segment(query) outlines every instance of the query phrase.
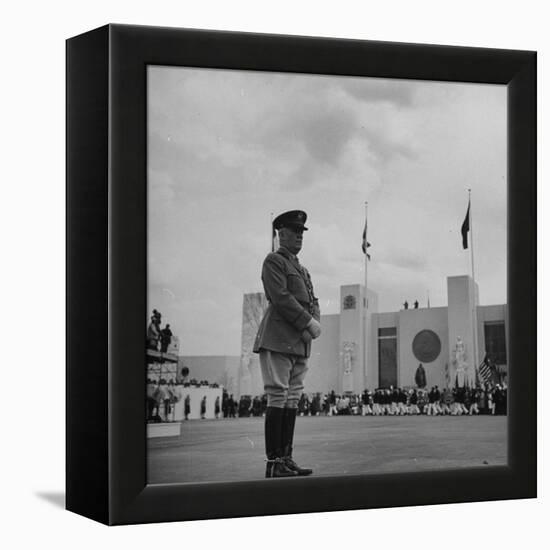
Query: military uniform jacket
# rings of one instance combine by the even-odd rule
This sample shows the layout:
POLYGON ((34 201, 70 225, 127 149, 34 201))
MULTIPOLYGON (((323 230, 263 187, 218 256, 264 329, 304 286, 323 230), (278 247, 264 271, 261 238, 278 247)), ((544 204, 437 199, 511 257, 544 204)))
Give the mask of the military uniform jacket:
POLYGON ((309 357, 311 350, 311 334, 305 329, 312 317, 319 321, 320 315, 318 301, 314 294, 312 283, 309 273, 287 249, 281 247, 277 252, 268 254, 264 261, 262 269, 262 280, 266 297, 269 304, 260 325, 255 341, 253 351, 257 353, 262 349, 305 357, 309 357))

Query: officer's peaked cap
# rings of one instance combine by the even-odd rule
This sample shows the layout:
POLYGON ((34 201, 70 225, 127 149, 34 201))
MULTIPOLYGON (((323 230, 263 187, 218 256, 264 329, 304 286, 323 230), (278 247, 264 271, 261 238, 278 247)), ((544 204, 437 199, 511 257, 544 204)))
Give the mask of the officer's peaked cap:
POLYGON ((283 227, 300 228, 304 230, 309 230, 305 227, 305 223, 307 219, 307 215, 304 211, 298 210, 291 210, 283 213, 279 215, 274 219, 273 224, 274 229, 278 230, 283 227))

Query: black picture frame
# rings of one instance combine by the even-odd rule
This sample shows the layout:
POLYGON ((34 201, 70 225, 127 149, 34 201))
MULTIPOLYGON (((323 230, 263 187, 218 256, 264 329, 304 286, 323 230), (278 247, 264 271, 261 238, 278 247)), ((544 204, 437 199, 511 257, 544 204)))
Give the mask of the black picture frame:
POLYGON ((109 25, 67 40, 67 385, 66 508, 108 525, 328 511, 536 497, 536 52, 456 47, 117 25, 109 25), (506 84, 508 89, 508 276, 509 345, 508 466, 425 472, 270 480, 228 483, 193 483, 146 486, 146 425, 144 421, 145 365, 144 321, 146 313, 146 135, 146 68, 149 64, 463 82, 506 84))

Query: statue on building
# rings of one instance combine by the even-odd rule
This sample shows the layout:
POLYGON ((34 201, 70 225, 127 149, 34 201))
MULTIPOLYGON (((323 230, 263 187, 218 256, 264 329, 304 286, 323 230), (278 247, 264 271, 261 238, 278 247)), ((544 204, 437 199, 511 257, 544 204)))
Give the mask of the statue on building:
POLYGON ((416 300, 415 299, 414 305, 414 309, 418 309, 419 305, 419 302, 416 300))
POLYGON ((465 345, 461 337, 458 335, 456 342, 455 348, 453 352, 453 363, 455 370, 455 375, 456 385, 459 387, 463 387, 467 378, 468 370, 468 365, 466 361, 466 352, 465 345))
POLYGON ((416 371, 415 376, 415 382, 418 388, 422 389, 426 387, 427 383, 426 377, 426 373, 422 363, 420 363, 416 371))
POLYGON ((353 381, 352 377, 353 365, 353 358, 355 347, 355 342, 343 342, 342 349, 343 347, 343 391, 351 391, 353 388, 353 381))
POLYGON ((407 310, 408 310, 409 305, 408 302, 409 301, 405 301, 403 305, 404 309, 407 310))
POLYGON ((352 357, 355 346, 355 343, 351 342, 343 342, 343 352, 344 352, 343 356, 344 374, 347 375, 351 375, 352 371, 352 357))

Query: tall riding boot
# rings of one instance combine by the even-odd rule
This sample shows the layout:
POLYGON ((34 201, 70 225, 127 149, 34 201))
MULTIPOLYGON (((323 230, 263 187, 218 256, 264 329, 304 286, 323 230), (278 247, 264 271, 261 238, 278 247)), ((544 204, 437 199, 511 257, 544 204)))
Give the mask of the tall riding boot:
POLYGON ((298 474, 287 467, 283 455, 281 445, 281 437, 283 422, 283 408, 267 407, 265 418, 265 442, 267 461, 265 478, 280 477, 293 477, 298 474))
POLYGON ((283 450, 283 455, 286 466, 295 473, 300 476, 306 476, 312 474, 314 470, 307 468, 302 468, 297 465, 292 458, 292 449, 295 426, 297 409, 293 408, 285 408, 283 414, 283 418, 281 438, 281 446, 283 450))

